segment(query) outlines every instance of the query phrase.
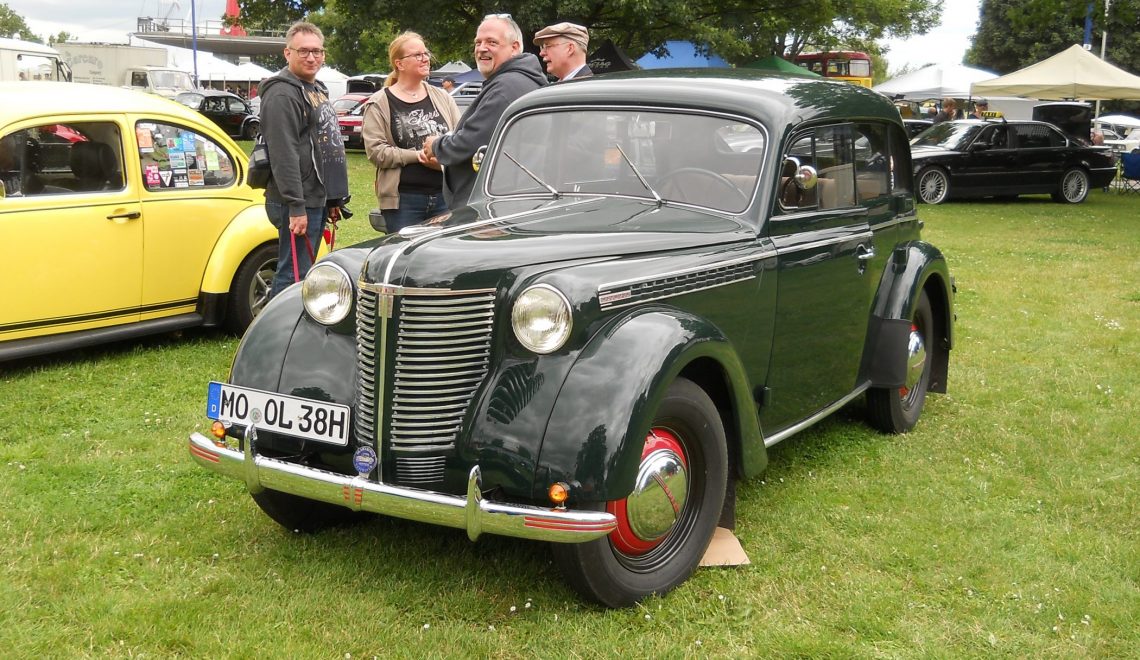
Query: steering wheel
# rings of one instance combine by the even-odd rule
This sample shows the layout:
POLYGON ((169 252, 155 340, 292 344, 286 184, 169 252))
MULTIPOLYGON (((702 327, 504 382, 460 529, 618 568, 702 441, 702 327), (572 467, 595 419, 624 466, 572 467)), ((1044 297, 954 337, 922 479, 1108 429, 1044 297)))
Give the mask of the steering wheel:
POLYGON ((662 177, 658 183, 662 196, 687 202, 720 209, 742 210, 748 205, 748 199, 743 191, 722 175, 706 169, 695 167, 683 167, 672 171, 662 177), (724 194, 739 203, 734 206, 725 203, 724 194), (699 179, 703 179, 712 186, 702 186, 699 179))

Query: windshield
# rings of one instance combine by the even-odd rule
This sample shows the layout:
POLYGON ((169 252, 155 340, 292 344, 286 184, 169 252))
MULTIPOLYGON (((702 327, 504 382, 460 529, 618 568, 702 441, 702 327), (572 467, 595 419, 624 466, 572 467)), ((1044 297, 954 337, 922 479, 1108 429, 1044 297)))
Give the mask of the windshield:
POLYGON ((529 114, 508 125, 493 160, 487 188, 492 196, 534 195, 550 197, 579 194, 628 196, 669 203, 690 204, 732 213, 744 212, 752 199, 767 146, 766 135, 758 127, 737 118, 677 112, 614 109, 578 110, 529 114))
POLYGON ((944 122, 933 125, 911 141, 912 146, 930 146, 953 150, 964 150, 974 137, 985 125, 980 123, 944 122))
POLYGON ((190 77, 187 73, 179 71, 168 71, 152 70, 150 73, 154 87, 159 88, 182 89, 193 89, 194 86, 190 77))

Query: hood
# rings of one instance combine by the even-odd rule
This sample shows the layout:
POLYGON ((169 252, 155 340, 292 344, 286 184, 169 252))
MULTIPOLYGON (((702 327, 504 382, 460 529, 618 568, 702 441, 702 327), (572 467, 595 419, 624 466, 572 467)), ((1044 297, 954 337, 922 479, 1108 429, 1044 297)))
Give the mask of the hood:
POLYGON ((423 233, 393 237, 367 257, 363 275, 367 282, 427 288, 497 288, 505 273, 532 265, 578 262, 755 240, 755 232, 749 225, 730 217, 684 208, 657 205, 651 202, 593 197, 579 197, 550 200, 491 201, 460 209, 438 228, 416 228, 423 233))
POLYGON ((505 62, 486 80, 484 84, 501 77, 511 75, 521 75, 541 86, 547 84, 547 78, 537 57, 530 53, 520 53, 505 62))
POLYGON ((961 156, 963 152, 948 149, 943 147, 925 145, 921 146, 911 146, 912 161, 937 156, 961 156))

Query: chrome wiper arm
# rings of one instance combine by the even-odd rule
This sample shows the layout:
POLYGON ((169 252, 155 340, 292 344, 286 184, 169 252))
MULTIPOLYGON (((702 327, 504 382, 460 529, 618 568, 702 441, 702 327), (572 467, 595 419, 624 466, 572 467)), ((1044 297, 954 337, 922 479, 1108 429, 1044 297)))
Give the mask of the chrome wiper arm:
POLYGON ((625 161, 629 166, 641 183, 651 194, 659 207, 665 202, 661 197, 650 185, 632 161, 626 154, 619 144, 615 142, 615 146, 625 161))
POLYGON ((510 154, 509 152, 503 151, 503 155, 513 162, 537 183, 548 190, 553 195, 554 199, 558 199, 562 196, 554 187, 548 184, 510 154))

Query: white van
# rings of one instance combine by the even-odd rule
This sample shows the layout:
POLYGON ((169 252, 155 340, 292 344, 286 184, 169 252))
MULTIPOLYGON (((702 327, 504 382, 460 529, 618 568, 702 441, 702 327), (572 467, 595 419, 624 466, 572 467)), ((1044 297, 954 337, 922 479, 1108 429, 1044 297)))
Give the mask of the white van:
POLYGON ((52 48, 38 43, 8 38, 0 38, 0 81, 71 81, 71 70, 62 60, 59 52, 52 48))

